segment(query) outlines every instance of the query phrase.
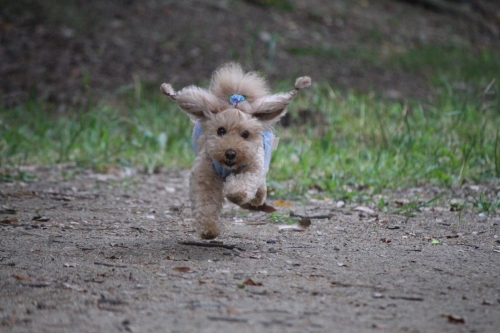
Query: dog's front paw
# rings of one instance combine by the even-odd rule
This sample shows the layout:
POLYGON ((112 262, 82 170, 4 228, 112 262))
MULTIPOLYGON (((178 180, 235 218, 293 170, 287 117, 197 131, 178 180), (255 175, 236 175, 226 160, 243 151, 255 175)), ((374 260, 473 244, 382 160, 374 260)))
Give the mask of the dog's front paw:
POLYGON ((209 221, 205 220, 198 223, 197 224, 196 228, 200 238, 205 239, 213 239, 219 236, 221 232, 220 224, 218 222, 214 221, 209 221))
POLYGON ((258 207, 264 204, 265 202, 266 197, 267 193, 267 188, 265 184, 259 188, 255 196, 250 202, 251 205, 257 207, 258 207))
POLYGON ((237 204, 238 205, 242 205, 249 202, 251 198, 250 197, 247 192, 241 191, 237 191, 239 192, 226 193, 226 198, 233 203, 237 204))
POLYGON ((200 237, 203 239, 209 240, 214 239, 219 236, 220 233, 218 231, 208 230, 200 233, 200 237))

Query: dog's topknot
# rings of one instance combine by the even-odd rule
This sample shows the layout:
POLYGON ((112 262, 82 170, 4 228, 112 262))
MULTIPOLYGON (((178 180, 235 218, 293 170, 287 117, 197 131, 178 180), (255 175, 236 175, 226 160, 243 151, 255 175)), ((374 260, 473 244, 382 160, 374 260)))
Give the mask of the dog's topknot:
POLYGON ((240 65, 236 63, 227 63, 218 68, 213 74, 209 88, 209 91, 223 101, 227 100, 228 96, 235 94, 245 96, 246 100, 251 104, 257 99, 270 94, 269 88, 265 79, 255 72, 249 72, 245 73, 240 65))

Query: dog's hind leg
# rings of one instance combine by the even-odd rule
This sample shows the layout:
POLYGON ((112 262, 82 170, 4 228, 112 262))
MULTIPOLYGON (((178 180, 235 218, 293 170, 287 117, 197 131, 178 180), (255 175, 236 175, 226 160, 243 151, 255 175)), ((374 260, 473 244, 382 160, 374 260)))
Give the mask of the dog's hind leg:
POLYGON ((216 172, 210 159, 205 154, 200 154, 195 160, 190 179, 190 193, 191 205, 195 221, 194 226, 201 238, 206 239, 212 239, 217 237, 222 231, 222 227, 219 216, 224 201, 223 192, 223 182, 221 178, 216 172))

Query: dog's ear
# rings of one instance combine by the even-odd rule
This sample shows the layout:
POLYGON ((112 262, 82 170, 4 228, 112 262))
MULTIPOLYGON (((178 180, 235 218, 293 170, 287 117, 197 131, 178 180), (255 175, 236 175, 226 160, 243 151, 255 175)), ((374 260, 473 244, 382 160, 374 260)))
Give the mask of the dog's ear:
POLYGON ((219 105, 220 103, 216 96, 210 93, 206 90, 195 86, 188 86, 177 92, 173 88, 170 84, 163 83, 160 88, 162 92, 176 102, 177 102, 181 109, 196 119, 209 118, 211 117, 211 113, 217 113, 219 110, 219 105))
POLYGON ((286 112, 286 108, 289 104, 297 91, 293 91, 288 93, 283 93, 262 97, 256 100, 252 104, 252 108, 253 112, 252 115, 262 122, 273 124, 279 120, 286 112))
POLYGON ((269 124, 273 124, 279 120, 286 112, 286 108, 297 94, 298 90, 307 87, 311 86, 311 78, 306 76, 297 78, 295 84, 295 89, 287 93, 281 93, 262 97, 255 100, 251 104, 253 112, 253 116, 262 121, 269 124))

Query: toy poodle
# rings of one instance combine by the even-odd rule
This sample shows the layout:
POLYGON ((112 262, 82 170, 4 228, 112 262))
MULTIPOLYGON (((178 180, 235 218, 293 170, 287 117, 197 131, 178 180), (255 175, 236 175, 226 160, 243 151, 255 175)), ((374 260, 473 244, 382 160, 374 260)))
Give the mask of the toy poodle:
POLYGON ((195 228, 202 239, 213 239, 221 233, 222 227, 219 217, 225 198, 241 207, 258 209, 264 207, 267 192, 266 175, 271 159, 271 152, 274 138, 273 126, 286 112, 286 108, 300 89, 311 85, 310 77, 298 77, 295 82, 295 89, 285 93, 271 94, 265 79, 255 72, 244 72, 239 64, 229 63, 218 68, 213 74, 208 90, 191 85, 176 92, 170 84, 163 83, 160 90, 179 105, 193 120, 192 147, 196 155, 190 178, 190 199, 195 221, 195 228))

